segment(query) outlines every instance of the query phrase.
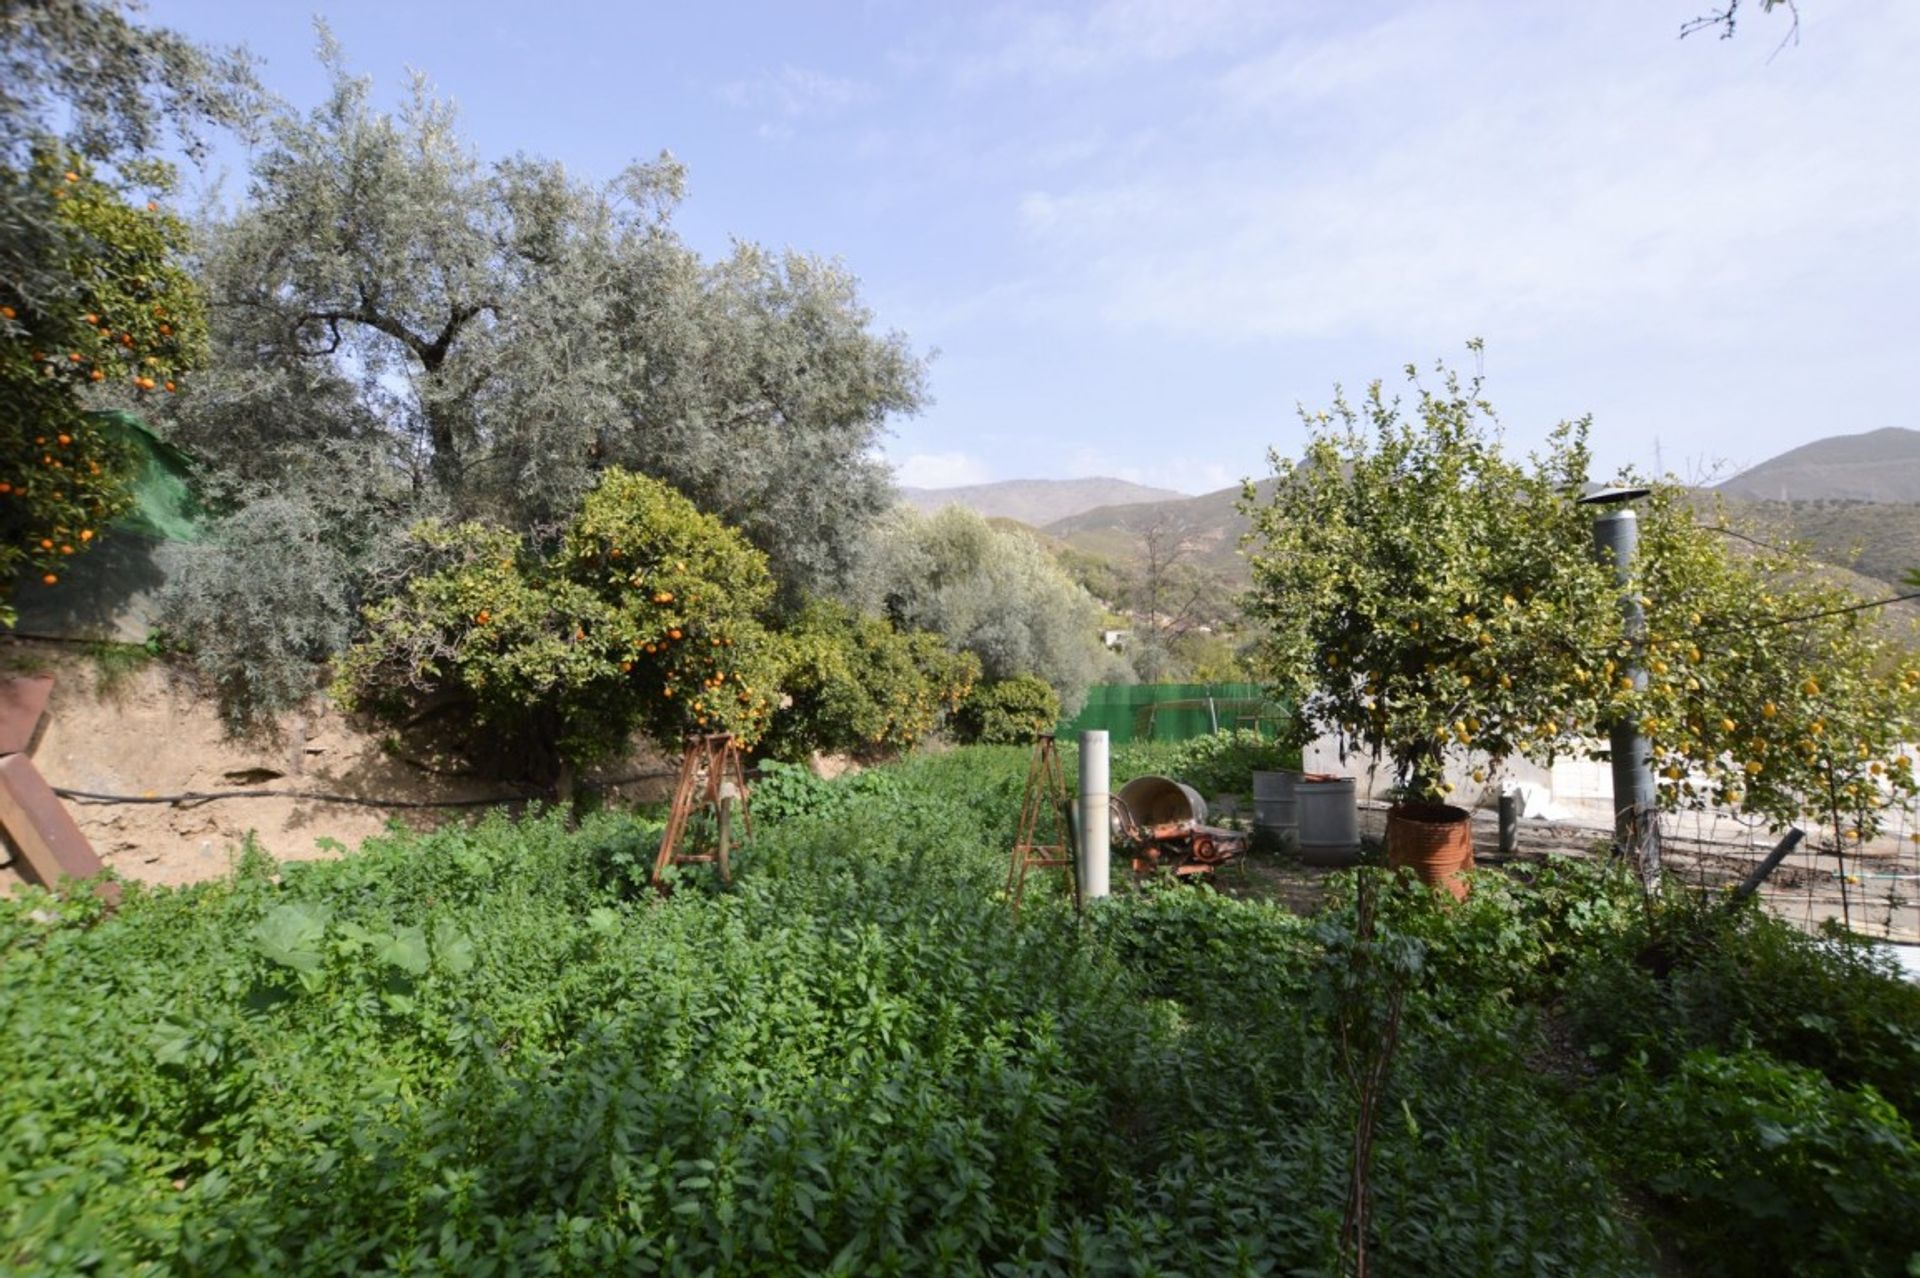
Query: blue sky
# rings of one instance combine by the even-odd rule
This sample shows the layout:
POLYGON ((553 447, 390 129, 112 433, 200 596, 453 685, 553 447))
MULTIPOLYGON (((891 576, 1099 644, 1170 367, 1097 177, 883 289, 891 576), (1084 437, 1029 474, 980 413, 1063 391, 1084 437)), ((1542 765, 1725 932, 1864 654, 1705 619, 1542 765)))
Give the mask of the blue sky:
MULTIPOLYGON (((1265 450, 1298 451, 1297 411, 1415 363, 1462 359, 1467 338, 1485 338, 1487 388, 1516 447, 1533 447, 1560 418, 1593 413, 1598 462, 1695 474, 1747 464, 1824 435, 1920 424, 1911 378, 1920 326, 1920 5, 1893 0, 1804 0, 1800 42, 1775 52, 1787 23, 1754 9, 1732 42, 1675 33, 1707 0, 1624 3, 1319 3, 1290 0, 1106 0, 1078 5, 861 2, 670 5, 334 0, 319 7, 356 66, 392 98, 416 68, 461 105, 464 127, 483 156, 538 152, 594 178, 668 148, 689 165, 692 190, 677 223, 694 243, 718 253, 733 236, 842 257, 860 277, 878 323, 933 351, 933 404, 887 442, 903 482, 925 485, 1106 474, 1197 493, 1266 472, 1265 450)), ((309 7, 272 0, 151 0, 146 20, 258 53, 270 88, 303 107, 321 96, 309 7)))

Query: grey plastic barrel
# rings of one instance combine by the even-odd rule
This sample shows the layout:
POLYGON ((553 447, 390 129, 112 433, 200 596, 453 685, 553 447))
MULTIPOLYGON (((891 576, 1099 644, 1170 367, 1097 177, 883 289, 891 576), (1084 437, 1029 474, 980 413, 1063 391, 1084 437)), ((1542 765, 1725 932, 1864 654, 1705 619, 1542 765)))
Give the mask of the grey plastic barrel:
POLYGON ((1258 771, 1251 773, 1255 813, 1254 824, 1255 831, 1278 839, 1295 840, 1297 833, 1296 787, 1301 779, 1301 774, 1288 771, 1258 771))
POLYGON ((1303 861, 1317 865, 1349 865, 1358 861, 1360 850, 1357 804, 1353 777, 1304 779, 1295 786, 1295 794, 1299 851, 1303 861))
POLYGON ((1203 823, 1207 816, 1207 804, 1193 788, 1170 778, 1144 774, 1131 780, 1120 789, 1118 797, 1141 826, 1158 826, 1176 822, 1203 823))

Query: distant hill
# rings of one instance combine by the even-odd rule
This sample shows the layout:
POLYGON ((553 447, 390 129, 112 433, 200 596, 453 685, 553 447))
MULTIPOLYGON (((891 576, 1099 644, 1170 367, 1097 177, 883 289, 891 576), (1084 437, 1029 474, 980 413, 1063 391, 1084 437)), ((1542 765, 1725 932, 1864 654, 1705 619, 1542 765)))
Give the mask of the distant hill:
POLYGON ((1898 428, 1886 428, 1860 434, 1828 437, 1794 449, 1752 467, 1713 488, 1722 495, 1774 502, 1798 502, 1844 500, 1884 503, 1920 503, 1920 431, 1898 428))
MULTIPOLYGON (((1190 561, 1242 586, 1250 582, 1245 559, 1238 554, 1240 538, 1250 526, 1236 508, 1242 493, 1238 485, 1193 497, 1098 507, 1046 524, 1043 530, 1050 536, 1085 553, 1124 563, 1136 561, 1142 556, 1144 537, 1157 526, 1166 537, 1191 545, 1190 561)), ((1256 486, 1260 501, 1268 500, 1274 480, 1269 479, 1256 486)))
POLYGON ((1882 503, 1830 499, 1794 501, 1727 501, 1727 514, 1737 521, 1750 521, 1772 540, 1787 539, 1803 545, 1814 558, 1888 585, 1901 586, 1907 573, 1920 568, 1920 504, 1882 503))
POLYGON ((948 488, 900 488, 901 498, 923 513, 931 513, 949 505, 960 505, 986 516, 1009 518, 1037 528, 1100 507, 1188 499, 1185 493, 1140 485, 1114 478, 1097 477, 1065 480, 1018 480, 948 488))

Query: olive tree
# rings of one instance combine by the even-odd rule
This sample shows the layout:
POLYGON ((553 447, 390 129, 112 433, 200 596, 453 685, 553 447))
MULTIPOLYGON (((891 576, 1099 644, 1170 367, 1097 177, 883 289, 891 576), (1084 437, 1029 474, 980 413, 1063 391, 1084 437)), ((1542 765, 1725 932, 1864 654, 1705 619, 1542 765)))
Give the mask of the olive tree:
POLYGON ((487 162, 462 140, 453 109, 419 79, 399 112, 381 112, 323 33, 332 92, 312 113, 277 112, 241 213, 206 236, 220 373, 179 407, 174 435, 218 466, 269 478, 321 436, 453 519, 485 518, 526 532, 566 522, 602 471, 615 466, 663 479, 762 547, 789 595, 838 584, 864 528, 887 503, 888 478, 873 449, 891 414, 914 411, 923 396, 923 367, 900 336, 876 334, 853 277, 834 261, 741 244, 720 261, 706 261, 675 234, 671 218, 686 182, 683 167, 667 154, 598 183, 581 180, 555 162, 521 155, 487 162))
POLYGON ((101 180, 140 182, 142 164, 169 140, 193 157, 202 153, 206 129, 240 123, 251 115, 258 95, 247 57, 238 51, 207 49, 167 29, 139 25, 128 16, 133 6, 113 0, 34 0, 0 6, 0 171, 0 289, 37 306, 53 306, 74 290, 66 256, 58 246, 76 243, 53 194, 31 178, 36 155, 57 152, 85 166, 101 180))
POLYGON ((987 680, 1000 681, 1031 673, 1053 686, 1070 715, 1080 707, 1087 686, 1125 665, 1104 648, 1098 635, 1104 614, 1098 603, 1064 571, 1040 543, 1024 532, 996 527, 973 511, 949 506, 930 517, 898 508, 875 533, 854 593, 862 607, 888 615, 898 626, 937 632, 956 648, 978 657, 987 680))

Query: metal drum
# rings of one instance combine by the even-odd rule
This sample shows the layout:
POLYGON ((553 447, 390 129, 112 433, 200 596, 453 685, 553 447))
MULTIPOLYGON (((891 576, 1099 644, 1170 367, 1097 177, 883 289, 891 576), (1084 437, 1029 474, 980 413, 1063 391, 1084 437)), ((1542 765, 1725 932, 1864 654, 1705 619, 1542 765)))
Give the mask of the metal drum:
POLYGON ((1254 829, 1258 833, 1277 840, 1294 841, 1297 835, 1296 787, 1301 779, 1301 774, 1287 771, 1254 771, 1252 775, 1254 807, 1254 829))
POLYGON ((1335 866, 1352 865, 1359 861, 1360 845, 1354 778, 1348 777, 1307 777, 1297 784, 1295 790, 1299 850, 1303 860, 1310 864, 1335 866))

